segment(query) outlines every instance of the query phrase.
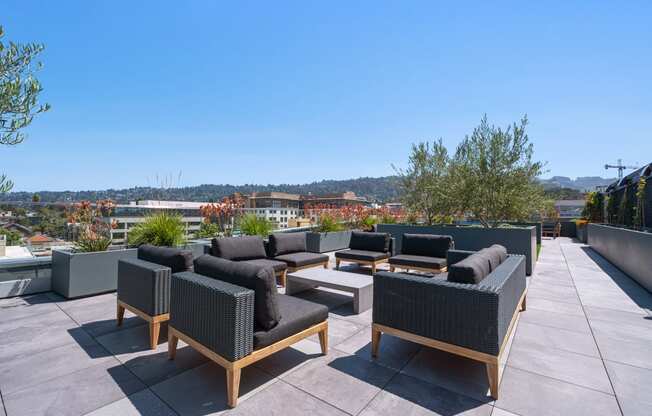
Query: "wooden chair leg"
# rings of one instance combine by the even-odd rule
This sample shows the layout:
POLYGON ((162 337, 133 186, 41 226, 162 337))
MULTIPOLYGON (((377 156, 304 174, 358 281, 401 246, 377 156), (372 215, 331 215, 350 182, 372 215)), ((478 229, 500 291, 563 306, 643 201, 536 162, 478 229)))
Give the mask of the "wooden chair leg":
POLYGON ((149 326, 150 338, 150 346, 152 350, 156 349, 158 345, 159 336, 160 332, 160 327, 161 323, 159 322, 150 322, 149 326))
POLYGON ((494 363, 487 363, 486 365, 489 384, 490 389, 490 393, 493 398, 497 400, 498 399, 499 377, 499 364, 497 361, 494 363))
POLYGON ((526 309, 526 302, 527 296, 523 296, 523 299, 521 305, 521 311, 525 311, 526 309))
POLYGON ((176 356, 177 347, 178 343, 178 337, 172 333, 168 333, 168 356, 169 360, 174 360, 176 356))
POLYGON ((371 265, 371 269, 372 275, 376 273, 376 263, 372 263, 371 265))
POLYGON ((390 272, 394 272, 395 271, 395 267, 391 265, 390 266, 390 272))
POLYGON ((237 406, 237 403, 239 392, 241 369, 237 368, 237 369, 226 369, 227 395, 227 401, 229 407, 234 408, 237 406))
POLYGON ((286 287, 287 270, 284 271, 280 273, 282 274, 279 275, 280 283, 282 287, 286 287))
POLYGON ((324 269, 328 269, 328 262, 325 262, 323 265, 324 269))
POLYGON ((336 259, 336 269, 339 270, 340 266, 340 260, 338 259, 336 259))
POLYGON ((324 355, 326 355, 328 351, 328 327, 325 328, 325 329, 318 333, 319 337, 320 344, 323 356, 324 355))
POLYGON ((372 328, 372 339, 371 354, 374 359, 378 356, 378 352, 380 344, 382 333, 378 330, 373 327, 372 328))
POLYGON ((121 326, 123 322, 124 317, 125 309, 122 305, 118 304, 117 305, 117 326, 121 326))

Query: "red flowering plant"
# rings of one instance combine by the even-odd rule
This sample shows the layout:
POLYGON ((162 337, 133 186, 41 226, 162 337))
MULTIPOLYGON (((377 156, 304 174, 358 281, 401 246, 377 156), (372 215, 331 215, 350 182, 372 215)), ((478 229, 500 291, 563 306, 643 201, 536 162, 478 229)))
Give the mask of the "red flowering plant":
POLYGON ((68 215, 68 223, 72 228, 76 251, 83 252, 88 252, 107 251, 111 243, 112 239, 111 234, 111 230, 117 228, 117 221, 108 222, 103 219, 109 216, 116 205, 110 200, 98 200, 94 204, 89 201, 82 201, 73 205, 71 211, 68 215))
POLYGON ((229 197, 224 197, 221 202, 208 204, 200 206, 200 211, 203 218, 203 222, 197 237, 211 237, 219 235, 231 235, 232 231, 237 220, 242 214, 244 206, 244 199, 237 193, 229 197))
POLYGON ((311 220, 311 223, 316 225, 316 230, 319 232, 332 232, 344 230, 345 226, 341 211, 329 204, 307 204, 304 208, 305 216, 311 220))

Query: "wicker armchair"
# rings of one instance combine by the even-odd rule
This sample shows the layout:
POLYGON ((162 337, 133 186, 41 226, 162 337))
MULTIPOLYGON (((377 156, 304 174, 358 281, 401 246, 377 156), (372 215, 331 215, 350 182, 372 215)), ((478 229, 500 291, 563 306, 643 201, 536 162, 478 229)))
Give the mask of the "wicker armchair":
MULTIPOLYGON (((498 398, 499 372, 500 358, 513 327, 519 310, 524 310, 526 305, 525 258, 518 255, 509 255, 501 262, 495 263, 492 271, 476 284, 452 282, 447 279, 433 278, 390 272, 379 272, 374 277, 373 321, 372 332, 372 355, 377 357, 381 334, 386 333, 428 346, 486 363, 491 395, 498 398)), ((462 261, 478 261, 477 266, 491 268, 485 257, 470 258, 473 252, 454 250, 448 251, 449 274, 457 262, 460 268, 466 267, 462 261)))

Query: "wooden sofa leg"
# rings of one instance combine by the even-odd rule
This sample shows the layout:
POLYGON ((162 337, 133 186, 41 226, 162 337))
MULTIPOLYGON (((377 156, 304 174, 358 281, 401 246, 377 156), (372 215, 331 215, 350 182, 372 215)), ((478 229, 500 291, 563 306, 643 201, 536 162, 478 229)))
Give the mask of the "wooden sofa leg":
POLYGON ((376 263, 372 263, 371 268, 372 275, 376 273, 376 263))
POLYGON ((326 328, 318 333, 321 349, 323 355, 327 355, 328 349, 328 326, 326 326, 326 328))
POLYGON ((286 287, 287 274, 287 270, 286 270, 282 272, 281 273, 279 277, 281 286, 284 287, 286 287))
POLYGON ((525 296, 527 295, 523 296, 523 299, 521 305, 521 311, 526 311, 526 300, 527 296, 525 296))
POLYGON ((499 377, 499 364, 497 361, 494 363, 487 363, 486 365, 489 384, 491 397, 497 400, 498 399, 499 377))
POLYGON ((169 328, 168 343, 168 356, 169 360, 174 360, 176 356, 176 352, 178 343, 178 337, 172 333, 170 329, 169 328))
POLYGON ((336 259, 336 269, 339 270, 340 266, 340 260, 338 259, 336 259))
POLYGON ((240 379, 241 371, 240 367, 233 369, 226 369, 227 394, 227 398, 228 406, 232 408, 236 408, 239 392, 240 379))
POLYGON ((124 317, 125 309, 122 305, 118 303, 117 306, 117 326, 121 326, 123 322, 124 317))
POLYGON ((377 328, 372 327, 372 339, 371 354, 374 359, 378 356, 378 352, 380 344, 382 332, 376 329, 377 328))
POLYGON ((157 348, 159 338, 161 322, 150 322, 149 326, 150 340, 150 346, 153 351, 157 348))
POLYGON ((395 271, 395 267, 390 265, 390 272, 394 272, 395 271))
POLYGON ((324 269, 328 269, 328 261, 324 263, 323 266, 324 269))

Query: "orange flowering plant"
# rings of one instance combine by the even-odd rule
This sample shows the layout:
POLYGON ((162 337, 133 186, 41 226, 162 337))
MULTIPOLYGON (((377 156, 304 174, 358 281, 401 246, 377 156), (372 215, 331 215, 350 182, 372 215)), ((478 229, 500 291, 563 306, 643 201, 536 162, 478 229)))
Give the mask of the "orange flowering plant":
POLYGON ((118 224, 114 219, 110 224, 102 219, 109 216, 116 205, 110 200, 105 200, 98 200, 94 204, 89 201, 82 201, 73 205, 71 212, 68 215, 68 222, 73 227, 73 232, 75 243, 75 249, 80 252, 88 252, 107 251, 112 242, 111 230, 117 228, 118 224))
POLYGON ((204 205, 200 206, 200 212, 204 220, 202 226, 205 232, 200 231, 201 237, 211 237, 217 235, 230 235, 237 220, 242 214, 244 206, 244 199, 237 193, 229 197, 224 197, 221 202, 204 205))

